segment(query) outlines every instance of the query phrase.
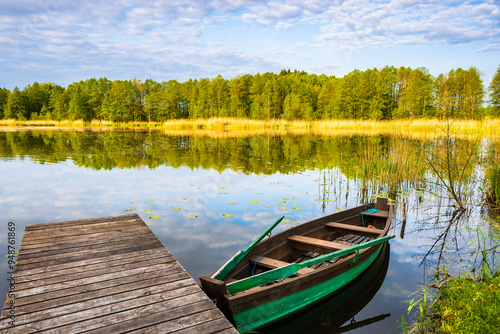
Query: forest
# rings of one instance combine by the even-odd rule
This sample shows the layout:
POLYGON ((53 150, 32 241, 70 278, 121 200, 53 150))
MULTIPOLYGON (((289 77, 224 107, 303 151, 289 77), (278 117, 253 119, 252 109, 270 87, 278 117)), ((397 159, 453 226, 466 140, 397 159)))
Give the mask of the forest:
POLYGON ((181 82, 174 80, 159 82, 152 80, 109 80, 105 78, 94 78, 72 83, 65 88, 53 83, 32 83, 21 90, 17 87, 12 90, 0 87, 0 119, 33 120, 70 120, 128 122, 162 122, 174 119, 193 119, 217 117, 228 117, 265 120, 274 119, 297 120, 363 119, 368 120, 384 120, 414 118, 435 118, 480 119, 486 116, 500 117, 500 66, 489 87, 489 95, 483 84, 480 71, 474 67, 467 69, 453 69, 434 78, 425 67, 415 68, 387 66, 381 69, 355 70, 340 78, 333 76, 311 74, 301 71, 282 70, 279 74, 269 73, 238 76, 229 80, 221 77, 198 79, 181 82))

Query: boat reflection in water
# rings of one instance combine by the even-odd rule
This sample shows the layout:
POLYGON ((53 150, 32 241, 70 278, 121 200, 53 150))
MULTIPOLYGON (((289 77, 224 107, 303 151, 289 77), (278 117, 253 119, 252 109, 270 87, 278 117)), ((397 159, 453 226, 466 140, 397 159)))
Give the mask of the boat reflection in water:
POLYGON ((372 324, 390 316, 390 314, 384 314, 371 318, 356 322, 352 322, 343 326, 342 325, 349 321, 369 303, 381 287, 386 275, 388 269, 390 254, 390 243, 384 243, 383 248, 377 258, 368 270, 342 290, 330 296, 325 300, 301 312, 261 329, 256 332, 261 333, 316 333, 341 333, 372 324))

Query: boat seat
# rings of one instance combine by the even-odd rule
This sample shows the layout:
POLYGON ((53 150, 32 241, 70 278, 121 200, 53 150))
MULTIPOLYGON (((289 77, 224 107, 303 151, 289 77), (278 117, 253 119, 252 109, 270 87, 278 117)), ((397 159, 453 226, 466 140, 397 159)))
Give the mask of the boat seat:
POLYGON ((380 211, 374 213, 366 211, 362 213, 365 216, 379 218, 388 218, 389 216, 389 211, 380 210, 380 211))
POLYGON ((292 235, 287 239, 292 243, 292 247, 300 250, 309 251, 315 252, 323 254, 327 254, 337 250, 345 249, 351 246, 349 245, 339 243, 315 238, 307 237, 299 235, 292 235))
POLYGON ((340 229, 351 232, 357 232, 364 233, 372 235, 379 235, 384 231, 379 229, 373 228, 369 228, 360 226, 356 226, 352 225, 333 222, 329 222, 324 225, 328 227, 340 229))
MULTIPOLYGON (((259 266, 260 266, 271 269, 275 269, 283 267, 292 264, 287 262, 274 259, 265 257, 260 257, 256 256, 249 259, 249 260, 253 265, 256 261, 259 266)), ((296 273, 300 275, 301 275, 309 273, 314 271, 314 269, 308 268, 303 268, 296 273)))

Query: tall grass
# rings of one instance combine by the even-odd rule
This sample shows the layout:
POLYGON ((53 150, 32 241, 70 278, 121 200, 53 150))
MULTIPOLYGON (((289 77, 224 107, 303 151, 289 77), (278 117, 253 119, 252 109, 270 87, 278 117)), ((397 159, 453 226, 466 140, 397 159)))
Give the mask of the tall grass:
POLYGON ((487 179, 487 187, 486 198, 488 203, 492 206, 496 208, 500 208, 500 165, 498 164, 489 168, 486 173, 487 179))
MULTIPOLYGON (((82 120, 69 121, 39 120, 24 121, 12 120, 0 120, 0 126, 23 127, 29 126, 40 127, 80 127, 84 126, 122 128, 160 128, 166 131, 187 131, 202 134, 208 131, 233 132, 242 131, 294 131, 310 132, 323 135, 337 136, 354 135, 397 135, 411 138, 430 139, 440 136, 441 130, 446 122, 438 119, 420 119, 414 120, 408 119, 384 121, 358 120, 324 120, 312 121, 275 119, 267 120, 260 120, 224 117, 204 119, 180 119, 170 120, 162 123, 146 122, 134 122, 124 123, 94 120, 86 123, 82 120)), ((456 120, 451 125, 451 131, 458 136, 467 137, 473 135, 479 135, 485 137, 495 136, 500 125, 500 119, 471 120, 456 120)))

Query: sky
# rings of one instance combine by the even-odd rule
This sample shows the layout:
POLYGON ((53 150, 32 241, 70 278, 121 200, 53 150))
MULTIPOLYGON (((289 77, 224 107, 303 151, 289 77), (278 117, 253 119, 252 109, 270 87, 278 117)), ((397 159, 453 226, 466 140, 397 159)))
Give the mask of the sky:
POLYGON ((220 74, 227 79, 240 75, 270 72, 279 73, 283 68, 341 77, 356 69, 381 68, 385 66, 426 67, 434 77, 458 68, 467 69, 475 65, 483 74, 482 80, 487 86, 500 65, 500 1, 406 0, 383 1, 293 0, 174 0, 152 1, 130 0, 123 1, 101 0, 0 0, 0 87, 21 89, 34 82, 53 82, 64 87, 75 81, 104 77, 111 79, 152 79, 159 82, 173 79, 183 82, 189 79, 213 78, 220 74))

